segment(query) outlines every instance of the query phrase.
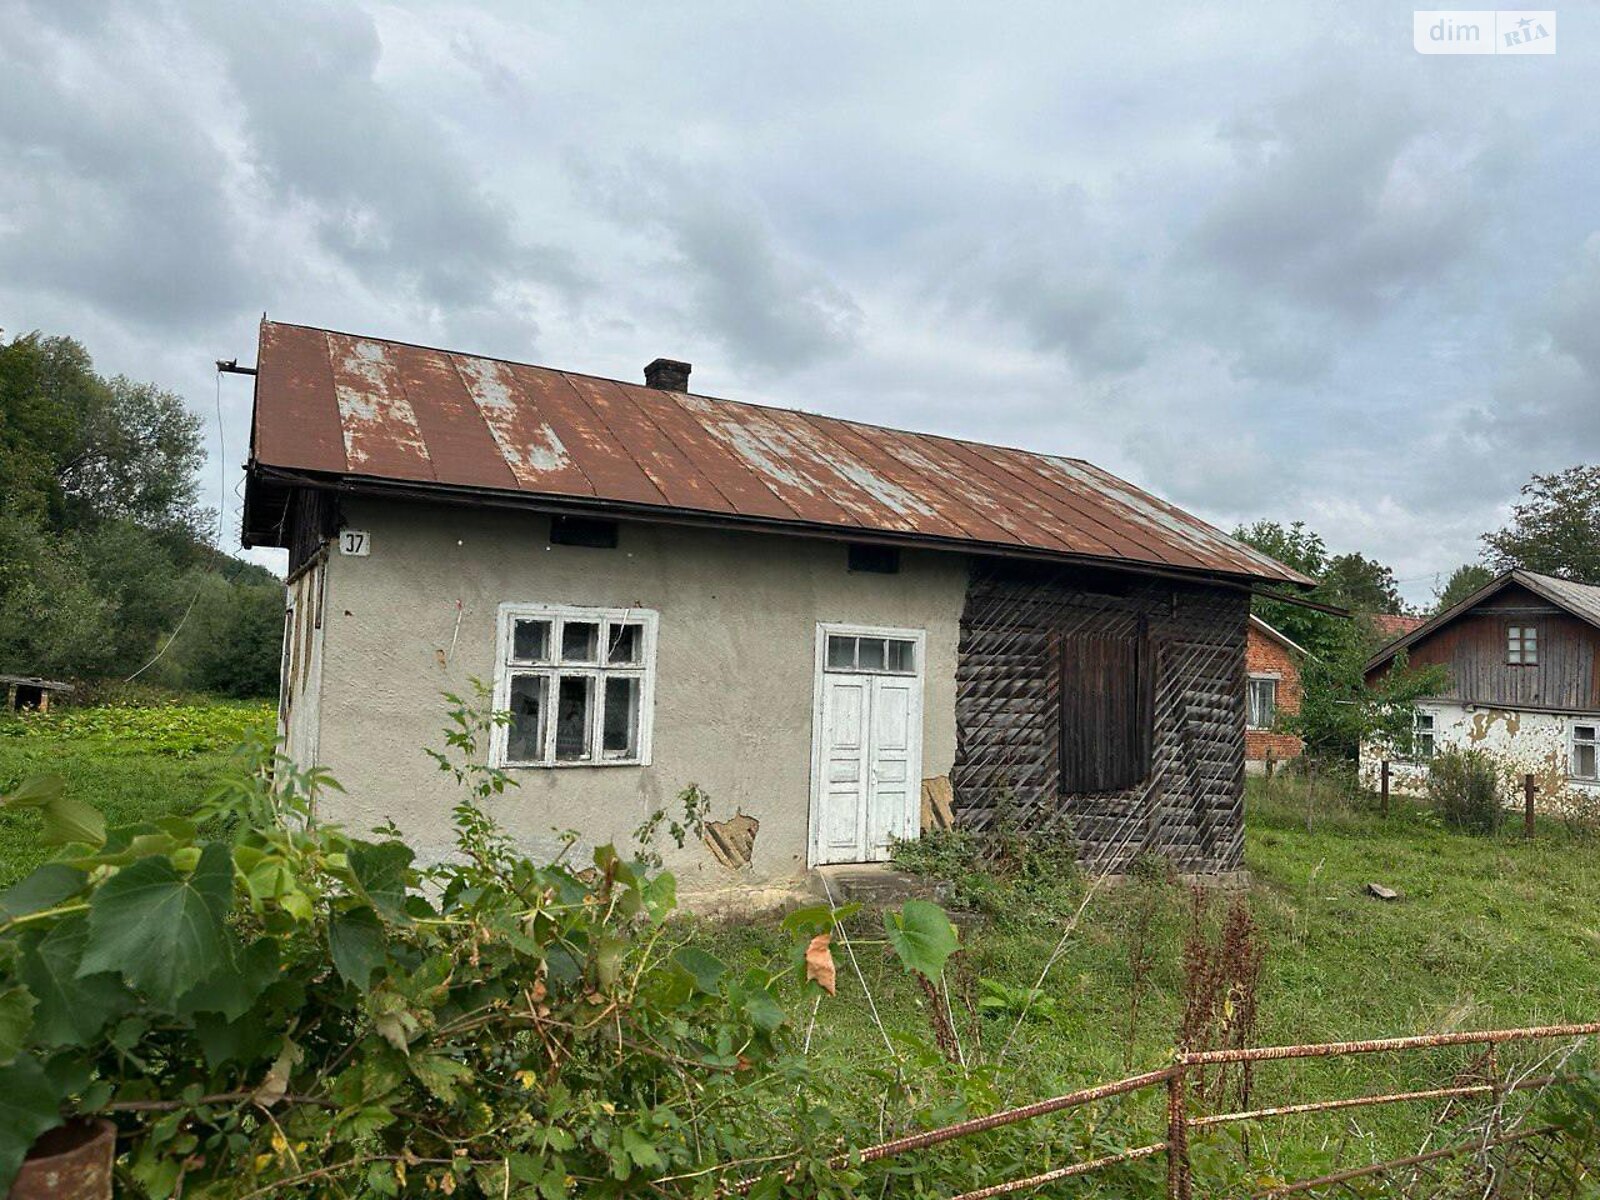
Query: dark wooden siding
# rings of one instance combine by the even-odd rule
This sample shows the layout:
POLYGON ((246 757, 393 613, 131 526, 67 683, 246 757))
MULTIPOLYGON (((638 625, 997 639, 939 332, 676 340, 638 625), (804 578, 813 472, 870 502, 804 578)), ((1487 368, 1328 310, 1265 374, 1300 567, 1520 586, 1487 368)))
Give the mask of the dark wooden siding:
POLYGON ((1412 666, 1442 664, 1450 670, 1452 684, 1439 697, 1481 704, 1576 710, 1600 710, 1600 682, 1596 673, 1596 656, 1600 646, 1600 630, 1519 586, 1512 585, 1410 647, 1409 660, 1412 666), (1532 624, 1538 628, 1538 664, 1532 665, 1507 663, 1507 626, 1532 624))
POLYGON ((338 507, 334 497, 322 489, 296 488, 286 510, 289 555, 288 572, 291 577, 304 566, 338 530, 338 507))
POLYGON ((1071 831, 1089 865, 1123 868, 1146 849, 1164 854, 1186 871, 1236 870, 1242 857, 1244 704, 1243 690, 1247 600, 1234 590, 1145 579, 1118 573, 981 562, 975 568, 963 616, 957 676, 957 753, 952 775, 958 817, 978 829, 1006 819, 1028 829, 1071 831), (1135 784, 1109 791, 1064 791, 1061 786, 1065 734, 1060 671, 1064 641, 1079 637, 1138 643, 1145 648, 1150 710, 1148 768, 1135 784))

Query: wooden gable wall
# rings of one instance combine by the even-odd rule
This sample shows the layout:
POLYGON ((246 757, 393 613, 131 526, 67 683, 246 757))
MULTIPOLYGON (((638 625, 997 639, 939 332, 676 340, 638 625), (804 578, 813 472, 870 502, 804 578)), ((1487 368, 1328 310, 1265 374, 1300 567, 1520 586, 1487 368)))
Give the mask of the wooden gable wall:
POLYGON ((1451 686, 1439 698, 1492 705, 1586 711, 1600 710, 1600 677, 1596 670, 1596 656, 1600 649, 1600 630, 1554 605, 1515 582, 1410 647, 1409 660, 1412 666, 1442 664, 1450 670, 1451 686), (1538 628, 1538 664, 1507 663, 1507 627, 1532 624, 1538 628))

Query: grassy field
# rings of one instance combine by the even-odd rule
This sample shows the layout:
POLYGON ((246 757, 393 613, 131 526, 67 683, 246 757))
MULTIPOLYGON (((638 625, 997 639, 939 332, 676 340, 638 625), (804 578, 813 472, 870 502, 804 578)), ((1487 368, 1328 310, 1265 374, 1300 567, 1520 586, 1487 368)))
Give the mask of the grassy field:
MULTIPOLYGON (((1265 955, 1254 1044, 1336 1040, 1596 1019, 1600 1014, 1600 844, 1551 822, 1531 842, 1514 833, 1486 839, 1448 832, 1429 811, 1402 803, 1384 820, 1366 803, 1323 794, 1309 804, 1302 786, 1280 780, 1270 791, 1253 780, 1247 799, 1246 864, 1253 881, 1247 893, 1265 955), (1364 894, 1369 881, 1395 888, 1402 898, 1385 903, 1364 894)), ((1157 874, 1096 892, 1047 977, 1028 1018, 1018 1026, 1016 999, 1033 986, 1090 885, 1059 853, 1023 854, 999 873, 978 867, 958 843, 920 852, 922 864, 953 882, 964 944, 947 973, 963 1052, 993 1083, 992 1103, 1018 1103, 1158 1067, 1170 1060, 1184 1002, 1183 945, 1195 902, 1189 889, 1157 874), (1136 973, 1132 960, 1142 945, 1147 968, 1136 973)), ((117 825, 194 806, 227 767, 230 749, 251 732, 271 729, 272 710, 258 703, 80 710, 0 722, 0 792, 33 773, 55 772, 117 825)), ((838 994, 815 1008, 795 990, 790 1004, 818 1062, 872 1107, 896 1071, 915 1061, 931 1038, 926 997, 886 951, 881 919, 863 912, 849 922, 854 960, 837 944, 838 994)), ((1303 1171, 1414 1150, 1427 1135, 1437 1108, 1399 1107, 1295 1119, 1258 1131, 1252 1144, 1303 1171)), ((1469 1063, 1470 1051, 1458 1050, 1265 1065, 1257 1072, 1253 1100, 1265 1104, 1446 1084, 1469 1063)), ((798 940, 773 917, 731 924, 691 923, 683 933, 734 962, 771 965, 795 956, 798 940)), ((35 813, 0 811, 0 886, 39 862, 35 813)), ((1118 1118, 1136 1132, 1160 1137, 1159 1097, 1125 1104, 1118 1118)), ((1212 899, 1213 925, 1228 901, 1212 899)))
MULTIPOLYGON (((259 702, 209 702, 73 709, 0 719, 0 795, 31 775, 59 774, 70 792, 102 809, 110 826, 130 824, 167 813, 185 813, 211 790, 228 767, 233 749, 252 733, 270 732, 274 718, 272 706, 259 702)), ((45 856, 36 839, 40 819, 35 812, 0 809, 0 887, 9 884, 35 867, 45 856)))
MULTIPOLYGON (((1280 781, 1271 794, 1253 780, 1248 799, 1246 864, 1254 879, 1248 896, 1265 950, 1255 1045, 1294 1043, 1600 1019, 1600 873, 1592 866, 1600 844, 1543 824, 1536 839, 1470 837, 1445 831, 1431 813, 1402 803, 1387 820, 1359 806, 1320 796, 1308 831, 1304 791, 1280 781), (1370 881, 1402 892, 1400 900, 1385 903, 1364 894, 1370 881)), ((998 1075, 1001 1096, 1018 1103, 1160 1067, 1170 1060, 1183 1006, 1182 949, 1193 903, 1188 888, 1158 879, 1100 890, 1042 988, 1042 1013, 1024 1021, 998 1075), (1148 969, 1135 1023, 1131 955, 1142 913, 1148 920, 1148 969)), ((972 874, 958 885, 958 900, 978 911, 951 970, 953 1003, 968 1059, 992 1063, 1018 1020, 1002 1006, 971 1014, 967 1001, 1031 988, 1088 887, 1085 879, 1022 878, 1009 884, 972 874)), ((811 1037, 812 1051, 848 1078, 891 1057, 865 994, 869 991, 891 1042, 904 1033, 930 1037, 924 997, 882 947, 882 929, 864 914, 853 921, 860 977, 841 952, 838 998, 822 1002, 811 1037)), ((1417 1149, 1439 1108, 1409 1105, 1284 1120, 1257 1133, 1256 1147, 1280 1138, 1278 1159, 1307 1172, 1417 1149)), ((1452 1050, 1264 1065, 1255 1073, 1254 1103, 1270 1104, 1448 1084, 1473 1052, 1452 1050)), ((792 942, 771 922, 720 928, 713 934, 719 953, 768 962, 792 942)), ((1152 1137, 1160 1137, 1159 1096, 1124 1113, 1152 1137)), ((1517 1061, 1519 1051, 1506 1049, 1501 1062, 1517 1061)))

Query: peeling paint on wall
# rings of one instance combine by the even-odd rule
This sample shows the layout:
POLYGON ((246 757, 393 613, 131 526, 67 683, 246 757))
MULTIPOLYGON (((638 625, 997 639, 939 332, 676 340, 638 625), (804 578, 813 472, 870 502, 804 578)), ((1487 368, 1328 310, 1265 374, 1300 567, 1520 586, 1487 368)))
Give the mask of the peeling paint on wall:
POLYGON ((759 820, 743 813, 739 813, 723 822, 707 822, 704 835, 705 843, 719 862, 728 867, 737 869, 749 865, 756 837, 760 828, 759 820))
MULTIPOLYGON (((1524 804, 1524 779, 1532 774, 1537 788, 1535 804, 1538 811, 1564 817, 1593 812, 1600 803, 1600 781, 1573 779, 1570 774, 1572 725, 1595 723, 1595 718, 1470 705, 1453 702, 1429 701, 1419 705, 1419 711, 1433 714, 1435 748, 1479 749, 1493 758, 1499 775, 1502 802, 1512 807, 1524 804)), ((1375 743, 1362 746, 1360 768, 1363 785, 1375 789, 1379 784, 1382 760, 1387 756, 1391 762, 1391 789, 1399 794, 1421 795, 1426 789, 1427 764, 1400 759, 1392 749, 1375 743)))

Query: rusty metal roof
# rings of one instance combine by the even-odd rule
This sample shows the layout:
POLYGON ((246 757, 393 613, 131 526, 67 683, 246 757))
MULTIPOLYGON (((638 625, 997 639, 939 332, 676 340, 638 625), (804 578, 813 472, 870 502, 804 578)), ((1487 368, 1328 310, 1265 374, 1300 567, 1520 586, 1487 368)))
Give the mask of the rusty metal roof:
MULTIPOLYGON (((719 521, 975 548, 986 552, 1139 563, 1173 570, 1299 584, 1311 581, 1183 511, 1081 460, 934 436, 303 326, 262 321, 250 477, 319 477, 513 496, 630 511, 667 511, 719 521)), ((247 538, 272 545, 272 536, 247 526, 247 538)))

